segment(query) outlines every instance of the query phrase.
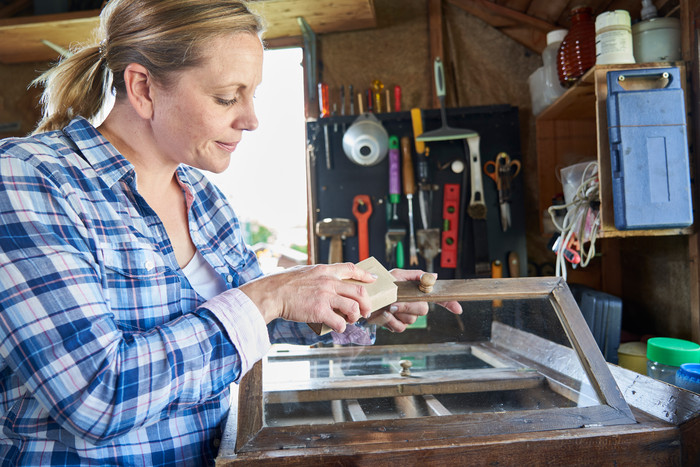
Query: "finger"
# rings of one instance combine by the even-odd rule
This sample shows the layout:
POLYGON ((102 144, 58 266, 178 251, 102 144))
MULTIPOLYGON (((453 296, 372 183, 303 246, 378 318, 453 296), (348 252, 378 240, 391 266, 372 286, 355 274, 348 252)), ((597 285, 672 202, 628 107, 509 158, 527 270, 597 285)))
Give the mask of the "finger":
MULTIPOLYGON (((396 317, 398 316, 387 312, 383 312, 386 316, 387 320, 384 326, 387 329, 392 332, 398 333, 406 331, 406 324, 401 320, 396 317)), ((415 316, 414 321, 415 323, 415 316)))
POLYGON ((456 301, 450 301, 448 302, 443 302, 437 303, 440 305, 446 308, 451 312, 458 315, 463 313, 463 309, 460 303, 456 301))
POLYGON ((428 314, 429 307, 427 302, 413 302, 409 303, 405 302, 397 302, 392 304, 389 310, 392 314, 400 313, 407 314, 411 314, 417 316, 422 316, 428 314))
POLYGON ((388 312, 384 310, 382 310, 373 313, 371 317, 367 319, 367 324, 376 325, 381 327, 386 325, 386 323, 393 319, 393 315, 388 312))
POLYGON ((365 318, 369 316, 371 312, 371 301, 368 293, 364 285, 350 282, 340 281, 335 285, 335 293, 340 296, 357 302, 360 315, 365 318))
POLYGON ((337 295, 335 295, 331 300, 331 307, 336 313, 348 323, 355 323, 361 316, 359 303, 357 301, 337 295))
POLYGON ((340 314, 333 312, 329 312, 324 315, 324 319, 321 320, 325 325, 329 327, 334 331, 342 334, 346 329, 347 324, 340 314))
POLYGON ((339 263, 334 266, 336 272, 336 276, 341 279, 351 279, 369 283, 373 282, 377 277, 376 275, 368 272, 352 263, 339 263))
POLYGON ((413 324, 417 321, 418 316, 413 314, 402 313, 398 313, 393 315, 396 319, 399 322, 406 326, 413 324))
POLYGON ((416 281, 420 280, 421 275, 425 273, 424 271, 417 269, 406 270, 404 269, 392 269, 389 273, 393 276, 398 280, 405 281, 416 281))

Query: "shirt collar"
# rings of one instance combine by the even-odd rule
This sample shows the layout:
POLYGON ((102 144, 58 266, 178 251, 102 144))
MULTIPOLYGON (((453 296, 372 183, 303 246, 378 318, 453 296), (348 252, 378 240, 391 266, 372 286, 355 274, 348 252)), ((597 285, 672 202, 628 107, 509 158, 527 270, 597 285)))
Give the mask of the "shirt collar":
POLYGON ((123 177, 129 173, 133 174, 134 167, 125 157, 121 155, 111 143, 91 124, 84 117, 77 117, 70 122, 62 131, 68 138, 72 140, 81 152, 84 158, 92 167, 101 178, 102 178, 111 186, 123 177))

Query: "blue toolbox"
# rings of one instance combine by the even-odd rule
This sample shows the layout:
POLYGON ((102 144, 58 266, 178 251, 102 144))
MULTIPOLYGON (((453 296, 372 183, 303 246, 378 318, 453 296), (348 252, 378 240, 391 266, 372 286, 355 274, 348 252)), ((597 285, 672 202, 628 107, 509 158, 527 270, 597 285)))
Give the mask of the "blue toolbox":
POLYGON ((681 84, 679 67, 611 71, 607 73, 607 111, 610 146, 614 219, 616 228, 620 230, 670 228, 686 227, 693 223, 692 203, 684 94, 681 84))

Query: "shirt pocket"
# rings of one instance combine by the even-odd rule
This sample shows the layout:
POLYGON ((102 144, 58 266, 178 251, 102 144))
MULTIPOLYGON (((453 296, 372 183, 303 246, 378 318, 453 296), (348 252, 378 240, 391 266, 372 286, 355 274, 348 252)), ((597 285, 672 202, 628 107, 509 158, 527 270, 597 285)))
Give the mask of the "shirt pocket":
POLYGON ((100 245, 100 252, 103 262, 105 297, 114 316, 117 326, 124 331, 142 331, 167 322, 178 315, 175 305, 178 301, 176 296, 179 280, 172 270, 166 266, 163 257, 148 244, 135 243, 120 243, 100 245))
POLYGON ((100 246, 101 255, 104 261, 104 265, 106 269, 128 278, 146 280, 155 278, 165 273, 166 267, 162 256, 149 245, 133 242, 135 243, 124 243, 104 244, 100 246))

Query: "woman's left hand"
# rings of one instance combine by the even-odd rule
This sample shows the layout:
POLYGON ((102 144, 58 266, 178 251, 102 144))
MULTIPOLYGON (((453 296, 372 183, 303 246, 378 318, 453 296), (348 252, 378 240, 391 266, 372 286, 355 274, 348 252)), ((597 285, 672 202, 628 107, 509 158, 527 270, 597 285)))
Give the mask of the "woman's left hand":
MULTIPOLYGON (((403 332, 408 325, 415 323, 417 317, 427 315, 429 307, 427 302, 397 302, 387 307, 383 308, 374 312, 368 319, 368 324, 375 324, 379 326, 383 326, 393 332, 403 332)), ((392 269, 390 272, 398 281, 419 281, 421 276, 425 272, 421 270, 392 269)), ((455 314, 462 314, 462 308, 458 301, 438 303, 455 314)))

